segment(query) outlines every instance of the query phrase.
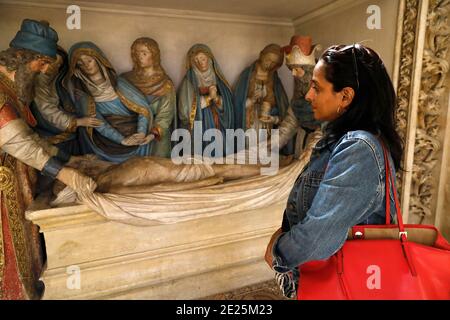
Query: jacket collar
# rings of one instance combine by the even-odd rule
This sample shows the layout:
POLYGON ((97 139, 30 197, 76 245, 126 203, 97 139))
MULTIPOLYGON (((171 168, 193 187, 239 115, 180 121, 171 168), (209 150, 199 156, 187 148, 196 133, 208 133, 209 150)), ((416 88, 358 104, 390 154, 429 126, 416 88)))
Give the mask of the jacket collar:
POLYGON ((329 148, 339 140, 339 137, 331 132, 328 127, 328 123, 323 123, 322 126, 323 137, 318 141, 314 148, 314 151, 321 151, 325 148, 329 148))

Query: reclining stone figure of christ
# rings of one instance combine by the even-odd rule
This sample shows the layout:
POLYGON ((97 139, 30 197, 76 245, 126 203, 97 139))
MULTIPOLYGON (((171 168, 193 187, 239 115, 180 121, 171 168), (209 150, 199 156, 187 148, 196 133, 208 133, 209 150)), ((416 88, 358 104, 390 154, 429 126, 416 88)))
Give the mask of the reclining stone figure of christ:
MULTIPOLYGON (((89 154, 69 164, 86 175, 73 182, 74 186, 86 183, 86 176, 94 178, 97 188, 94 192, 80 188, 81 192, 75 193, 70 187, 58 186, 54 187, 57 198, 50 203, 51 208, 75 204, 83 204, 108 220, 140 226, 175 223, 250 210, 265 208, 274 204, 285 201, 298 174, 308 162, 314 145, 322 136, 319 130, 313 137, 299 159, 292 161, 292 157, 279 157, 276 152, 270 157, 272 161, 267 164, 262 160, 257 164, 209 164, 208 158, 201 161, 195 158, 184 162, 190 164, 176 164, 170 159, 149 156, 132 158, 120 164, 116 164, 94 159, 89 154)), ((253 150, 245 150, 245 159, 250 159, 244 163, 255 163, 253 150)), ((235 159, 234 163, 241 163, 241 154, 229 155, 235 159)), ((48 208, 48 197, 41 197, 43 208, 48 208)))
MULTIPOLYGON (((79 157, 68 165, 81 171, 86 175, 94 179, 97 184, 95 192, 121 194, 130 194, 160 191, 175 191, 196 188, 218 184, 227 181, 261 175, 261 168, 265 166, 260 164, 209 164, 205 162, 199 162, 195 159, 187 164, 176 164, 170 159, 150 156, 146 157, 134 157, 120 164, 100 160, 93 155, 88 155, 79 157)), ((64 189, 64 185, 56 182, 52 192, 57 196, 64 189)), ((292 157, 280 156, 280 166, 286 166, 292 161, 292 157)), ((65 192, 71 192, 66 187, 65 192)), ((64 203, 69 202, 64 199, 64 203)))

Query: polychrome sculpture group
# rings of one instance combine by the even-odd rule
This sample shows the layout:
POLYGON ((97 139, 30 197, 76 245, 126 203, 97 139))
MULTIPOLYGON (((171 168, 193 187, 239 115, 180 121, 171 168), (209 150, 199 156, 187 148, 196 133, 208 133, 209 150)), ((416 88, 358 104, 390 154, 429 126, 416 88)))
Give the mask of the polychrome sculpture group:
MULTIPOLYGON (((25 219, 24 212, 36 195, 36 190, 44 190, 42 184, 57 180, 77 192, 94 192, 97 182, 74 168, 82 155, 93 154, 109 168, 108 178, 127 174, 126 170, 110 171, 118 164, 144 166, 147 173, 163 168, 155 179, 149 178, 148 184, 164 181, 180 181, 170 176, 174 166, 169 159, 172 147, 171 134, 177 128, 187 129, 193 134, 195 120, 201 122, 203 131, 214 128, 223 133, 228 129, 280 129, 280 146, 285 146, 286 153, 293 153, 295 142, 293 138, 299 128, 313 129, 320 125, 313 120, 310 106, 304 98, 304 90, 315 61, 310 37, 293 37, 290 45, 285 48, 272 44, 265 47, 256 61, 242 72, 233 91, 224 76, 210 48, 203 44, 196 44, 188 51, 186 59, 187 72, 176 93, 174 84, 161 65, 160 51, 157 42, 149 38, 138 38, 131 46, 133 70, 117 76, 115 69, 100 48, 91 42, 79 42, 71 46, 68 53, 58 45, 58 34, 46 23, 27 19, 22 22, 21 28, 10 44, 10 48, 0 52, 0 189, 1 193, 0 246, 0 299, 37 299, 42 295, 43 285, 38 279, 42 271, 43 256, 38 229, 25 219), (286 51, 286 61, 296 79, 296 87, 293 101, 289 102, 276 70, 282 65, 286 51)), ((212 173, 200 173, 198 179, 216 175, 226 180, 258 174, 253 166, 222 165, 214 167, 212 173)), ((224 154, 232 154, 239 150, 224 144, 224 154)), ((102 192, 115 181, 101 182, 102 192)), ((139 186, 146 184, 141 176, 139 186)))

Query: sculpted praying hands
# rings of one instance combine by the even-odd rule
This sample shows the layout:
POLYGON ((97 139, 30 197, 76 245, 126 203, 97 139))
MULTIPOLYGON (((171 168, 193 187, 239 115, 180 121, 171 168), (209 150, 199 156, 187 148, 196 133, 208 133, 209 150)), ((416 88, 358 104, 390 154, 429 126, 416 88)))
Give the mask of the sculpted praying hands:
POLYGON ((213 85, 209 87, 209 95, 210 99, 215 101, 216 103, 218 99, 217 89, 217 86, 213 85))

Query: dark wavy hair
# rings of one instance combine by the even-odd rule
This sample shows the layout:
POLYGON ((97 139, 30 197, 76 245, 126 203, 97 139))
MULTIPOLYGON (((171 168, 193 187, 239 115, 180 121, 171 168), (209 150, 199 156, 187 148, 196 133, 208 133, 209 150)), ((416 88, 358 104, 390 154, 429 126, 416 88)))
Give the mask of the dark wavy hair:
POLYGON ((37 59, 44 58, 51 62, 55 60, 55 59, 49 57, 33 51, 27 49, 9 48, 3 51, 0 51, 0 65, 6 67, 9 72, 16 71, 20 65, 25 65, 32 61, 37 59))
POLYGON ((403 145, 400 137, 395 129, 396 94, 392 82, 380 57, 375 51, 360 44, 348 46, 340 45, 329 47, 322 55, 320 59, 324 62, 325 77, 333 86, 333 91, 338 92, 347 87, 353 88, 355 95, 347 110, 338 118, 327 125, 326 135, 334 135, 340 138, 349 131, 364 130, 380 137, 387 146, 393 159, 395 168, 399 170, 403 151, 403 145))

